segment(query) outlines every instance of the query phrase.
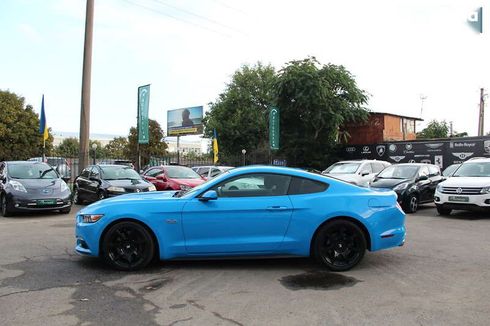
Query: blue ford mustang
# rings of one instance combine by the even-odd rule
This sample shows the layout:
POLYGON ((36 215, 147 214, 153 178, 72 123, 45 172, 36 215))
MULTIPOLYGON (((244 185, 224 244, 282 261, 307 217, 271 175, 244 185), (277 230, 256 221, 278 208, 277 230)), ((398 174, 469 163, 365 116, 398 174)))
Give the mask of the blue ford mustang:
POLYGON ((402 245, 405 239, 404 213, 397 204, 396 195, 393 191, 376 191, 360 187, 335 179, 295 169, 265 166, 252 166, 232 170, 186 192, 155 192, 125 195, 100 201, 82 209, 76 216, 76 251, 81 254, 100 257, 115 268, 122 270, 134 270, 144 267, 155 257, 165 260, 176 259, 195 259, 215 257, 314 256, 329 269, 335 271, 345 271, 355 266, 363 257, 366 250, 374 251, 402 245))

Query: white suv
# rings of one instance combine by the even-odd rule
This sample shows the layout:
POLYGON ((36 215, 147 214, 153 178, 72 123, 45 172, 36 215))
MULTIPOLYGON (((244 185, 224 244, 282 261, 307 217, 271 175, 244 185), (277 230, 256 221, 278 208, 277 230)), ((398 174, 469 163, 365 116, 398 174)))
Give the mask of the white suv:
POLYGON ((348 161, 342 161, 335 163, 322 172, 323 175, 331 176, 335 178, 361 186, 369 186, 370 181, 372 181, 376 175, 386 167, 392 165, 388 162, 375 160, 352 160, 348 161))
POLYGON ((470 160, 464 163, 453 173, 452 177, 438 185, 435 194, 434 199, 439 215, 449 215, 452 210, 490 210, 490 158, 479 158, 470 160))

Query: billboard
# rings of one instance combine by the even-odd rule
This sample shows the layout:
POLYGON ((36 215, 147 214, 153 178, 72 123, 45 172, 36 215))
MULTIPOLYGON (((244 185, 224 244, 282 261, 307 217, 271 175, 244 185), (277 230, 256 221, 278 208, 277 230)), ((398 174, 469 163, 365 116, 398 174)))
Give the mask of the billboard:
POLYGON ((167 135, 170 136, 188 135, 197 134, 202 134, 203 132, 202 118, 203 118, 203 106, 198 106, 196 107, 191 107, 172 110, 167 111, 167 135))

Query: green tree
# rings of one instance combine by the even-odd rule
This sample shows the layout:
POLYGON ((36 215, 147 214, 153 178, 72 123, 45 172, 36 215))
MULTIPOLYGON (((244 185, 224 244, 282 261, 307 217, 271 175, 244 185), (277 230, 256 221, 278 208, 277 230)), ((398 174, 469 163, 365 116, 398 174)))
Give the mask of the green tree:
POLYGON ((368 97, 364 90, 359 89, 353 76, 344 67, 331 64, 322 65, 314 58, 309 58, 302 60, 289 62, 279 73, 276 89, 277 95, 277 104, 281 111, 280 119, 281 137, 280 143, 281 147, 280 151, 287 159, 290 165, 324 168, 326 163, 333 159, 333 155, 339 136, 339 127, 346 123, 366 120, 368 116, 368 110, 363 106, 367 103, 368 97))
POLYGON ((77 158, 79 153, 79 142, 77 138, 74 137, 64 138, 63 140, 59 145, 55 147, 54 152, 56 156, 59 156, 69 158, 77 158))
POLYGON ((275 102, 274 87, 276 76, 274 68, 269 65, 264 66, 260 62, 252 66, 245 65, 235 72, 225 90, 215 102, 209 104, 210 109, 203 120, 206 136, 212 137, 214 128, 218 134, 220 153, 220 157, 241 155, 241 150, 246 149, 249 153, 260 148, 265 149, 268 143, 268 108, 275 102))
MULTIPOLYGON (((25 99, 11 92, 0 90, 0 160, 23 160, 28 158, 41 156, 43 144, 42 136, 39 132, 39 117, 34 111, 32 105, 25 105, 25 99)), ((53 138, 50 128, 49 130, 49 136, 46 142, 45 155, 51 155, 53 138)))
POLYGON ((447 138, 449 133, 449 125, 445 120, 441 121, 433 120, 429 122, 429 123, 421 132, 417 133, 417 139, 424 139, 443 138, 447 138))
MULTIPOLYGON (((159 123, 155 120, 149 119, 149 144, 140 144, 139 146, 141 158, 141 167, 145 166, 149 161, 151 156, 159 157, 163 156, 167 153, 166 149, 168 147, 164 140, 164 133, 159 123)), ((137 130, 135 127, 131 127, 128 137, 128 145, 126 148, 125 157, 137 163, 138 159, 138 139, 137 130)))
POLYGON ((128 143, 128 139, 125 137, 116 137, 108 143, 105 147, 105 149, 106 153, 109 158, 125 158, 125 154, 127 151, 128 143))
POLYGON ((94 144, 95 146, 95 156, 97 160, 105 158, 107 158, 107 153, 105 149, 105 148, 100 141, 96 140, 89 140, 89 155, 93 160, 94 150, 94 144))

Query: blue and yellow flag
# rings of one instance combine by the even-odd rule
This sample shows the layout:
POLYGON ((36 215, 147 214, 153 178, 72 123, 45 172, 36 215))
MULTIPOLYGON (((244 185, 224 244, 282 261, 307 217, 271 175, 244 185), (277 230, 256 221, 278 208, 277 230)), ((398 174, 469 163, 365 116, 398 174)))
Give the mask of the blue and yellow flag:
POLYGON ((42 136, 43 134, 43 139, 45 142, 48 138, 48 130, 45 113, 44 104, 44 96, 43 94, 42 101, 40 117, 40 127, 39 131, 42 136))
POLYGON ((218 161, 218 145, 216 129, 214 129, 213 147, 214 159, 214 163, 215 165, 218 161))

